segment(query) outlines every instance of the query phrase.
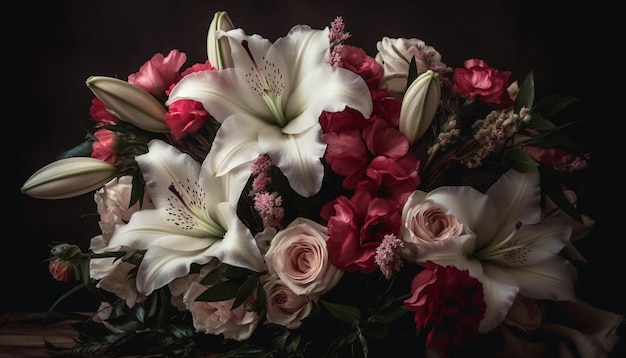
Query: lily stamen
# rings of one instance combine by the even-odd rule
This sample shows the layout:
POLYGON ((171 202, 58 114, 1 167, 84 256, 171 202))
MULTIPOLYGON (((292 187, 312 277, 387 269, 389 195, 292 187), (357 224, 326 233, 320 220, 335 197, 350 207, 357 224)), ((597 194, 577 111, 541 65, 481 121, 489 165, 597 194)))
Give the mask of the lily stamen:
POLYGON ((474 257, 480 260, 492 260, 504 257, 506 254, 516 250, 526 248, 530 243, 524 243, 515 245, 511 245, 516 233, 518 232, 522 225, 521 221, 516 222, 514 230, 503 240, 499 242, 485 248, 475 253, 474 257))
POLYGON ((250 74, 246 74, 248 82, 252 87, 263 99, 267 105, 279 127, 284 127, 287 121, 282 109, 282 97, 285 86, 282 81, 282 75, 280 72, 280 68, 276 67, 274 63, 267 63, 263 70, 261 70, 250 49, 247 40, 242 40, 241 43, 251 61, 254 75, 250 74), (272 69, 272 73, 268 72, 267 65, 272 69), (268 74, 272 76, 267 77, 268 74))
POLYGON ((175 204, 170 201, 170 207, 171 211, 167 210, 173 218, 172 220, 177 222, 177 224, 182 228, 187 227, 189 230, 195 226, 195 222, 204 223, 204 229, 211 235, 215 237, 223 237, 226 232, 221 226, 205 215, 198 215, 185 199, 183 195, 178 191, 174 184, 169 184, 168 190, 178 199, 178 203, 185 210, 181 210, 179 206, 178 210, 174 210, 175 204), (194 219, 191 218, 192 215, 194 219))

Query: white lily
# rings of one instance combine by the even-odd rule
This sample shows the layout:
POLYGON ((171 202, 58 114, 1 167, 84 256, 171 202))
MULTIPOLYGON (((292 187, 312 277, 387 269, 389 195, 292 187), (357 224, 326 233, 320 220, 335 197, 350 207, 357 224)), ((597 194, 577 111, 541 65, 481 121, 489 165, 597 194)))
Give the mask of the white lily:
MULTIPOLYGON (((461 270, 468 270, 470 275, 482 282, 487 309, 478 329, 482 332, 490 331, 503 321, 517 294, 536 299, 565 300, 575 300, 574 284, 576 272, 574 266, 558 254, 570 241, 571 227, 558 220, 541 220, 539 173, 535 170, 525 174, 511 170, 506 173, 484 194, 471 187, 440 187, 428 193, 416 191, 405 205, 405 209, 430 199, 447 214, 455 216, 467 229, 461 235, 419 245, 416 257, 411 259, 419 262, 432 261, 443 266, 451 265, 461 270)), ((408 235, 405 224, 403 235, 408 235)), ((406 224, 405 210, 402 221, 406 224)))
POLYGON ((104 161, 89 157, 73 157, 57 160, 43 167, 37 171, 25 182, 21 188, 21 192, 32 197, 42 199, 62 199, 74 197, 93 191, 101 187, 118 174, 116 167, 104 161))
POLYGON ((307 26, 300 25, 292 28, 286 37, 279 38, 274 44, 258 35, 247 36, 242 29, 218 32, 217 36, 226 36, 229 40, 234 67, 218 71, 202 71, 185 76, 172 91, 168 104, 183 98, 199 101, 221 124, 207 158, 209 168, 214 175, 221 176, 245 163, 250 163, 261 154, 267 153, 288 179, 291 187, 300 195, 307 197, 317 193, 321 187, 324 169, 320 160, 327 146, 321 139, 320 114, 324 111, 334 112, 343 110, 347 106, 359 111, 368 118, 373 107, 369 90, 363 79, 352 71, 328 65, 329 49, 328 29, 314 30, 307 26))
POLYGON ((149 152, 136 158, 145 180, 147 189, 156 209, 139 211, 133 214, 128 224, 117 227, 109 243, 109 248, 127 247, 146 251, 137 273, 137 286, 139 291, 146 295, 178 278, 189 274, 191 263, 206 264, 214 257, 224 263, 257 271, 265 270, 263 259, 253 236, 236 214, 236 205, 248 176, 247 172, 236 168, 227 175, 216 177, 189 156, 170 145, 158 140, 149 142, 149 152))

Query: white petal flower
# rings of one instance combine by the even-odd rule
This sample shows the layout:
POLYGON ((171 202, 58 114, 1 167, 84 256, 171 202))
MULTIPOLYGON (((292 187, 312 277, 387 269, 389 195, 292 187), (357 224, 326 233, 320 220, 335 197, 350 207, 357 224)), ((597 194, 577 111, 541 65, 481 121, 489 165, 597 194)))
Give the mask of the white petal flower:
POLYGON ((267 153, 288 179, 291 186, 298 194, 308 197, 318 192, 321 187, 324 169, 320 160, 327 146, 321 139, 320 114, 324 111, 334 112, 343 110, 347 106, 359 111, 368 118, 373 107, 368 87, 363 79, 352 71, 328 65, 329 49, 328 29, 314 30, 307 26, 300 25, 292 28, 288 35, 272 43, 258 35, 247 35, 240 28, 218 34, 228 38, 234 67, 216 71, 202 71, 185 76, 172 91, 168 104, 183 98, 199 101, 221 124, 207 158, 209 168, 214 175, 221 176, 245 163, 250 163, 261 154, 267 153))
POLYGON ((96 190, 113 178, 117 175, 117 171, 116 167, 104 161, 89 157, 72 157, 57 160, 43 167, 37 171, 25 182, 21 188, 21 192, 35 198, 56 200, 74 197, 96 190))
POLYGON ((146 295, 178 278, 189 274, 191 263, 206 264, 214 257, 224 263, 257 271, 265 270, 263 259, 252 234, 236 215, 236 205, 247 179, 247 171, 234 169, 227 175, 215 177, 188 155, 159 140, 152 140, 149 145, 149 152, 136 158, 144 177, 148 191, 156 209, 136 212, 127 224, 116 229, 109 244, 110 248, 125 247, 146 251, 137 273, 138 290, 146 295))
POLYGON ((484 194, 470 187, 440 187, 425 195, 419 191, 415 194, 424 201, 429 200, 439 206, 446 214, 454 216, 466 228, 462 234, 436 241, 416 240, 410 226, 414 219, 410 215, 410 206, 418 204, 409 198, 403 212, 403 237, 418 247, 405 253, 413 256, 407 258, 417 262, 432 261, 442 266, 451 265, 462 270, 468 270, 470 275, 482 282, 487 309, 480 325, 480 332, 490 331, 503 321, 517 294, 536 299, 565 300, 574 300, 575 268, 571 263, 560 256, 560 252, 570 240, 571 227, 558 220, 541 220, 539 177, 538 172, 521 173, 511 170, 506 173, 484 194))

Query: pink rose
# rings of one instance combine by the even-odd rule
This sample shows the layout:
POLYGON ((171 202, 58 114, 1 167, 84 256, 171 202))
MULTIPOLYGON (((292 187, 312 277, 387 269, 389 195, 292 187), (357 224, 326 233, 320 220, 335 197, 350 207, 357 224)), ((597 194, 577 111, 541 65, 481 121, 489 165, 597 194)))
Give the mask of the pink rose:
POLYGON ((252 335, 258 324, 260 319, 257 313, 253 311, 248 311, 245 303, 231 310, 235 298, 224 301, 210 302, 196 301, 195 299, 207 289, 207 287, 197 282, 192 282, 189 288, 183 298, 186 308, 190 311, 194 327, 196 331, 216 335, 223 334, 225 339, 230 339, 241 341, 248 339, 252 335))
POLYGON ((138 292, 136 283, 135 274, 137 266, 130 263, 112 258, 105 258, 103 259, 94 259, 90 260, 90 273, 92 278, 100 280, 97 285, 100 289, 113 293, 118 297, 124 300, 127 306, 133 308, 137 302, 145 302, 146 296, 138 292))
POLYGON ((116 133, 110 130, 106 129, 98 129, 94 134, 97 140, 92 145, 92 150, 91 157, 93 158, 102 160, 114 165, 117 163, 118 157, 118 152, 116 148, 117 144, 116 133))
POLYGON ((115 327, 107 321, 110 317, 113 312, 113 308, 110 303, 106 302, 101 302, 96 312, 92 318, 94 322, 103 324, 109 330, 114 333, 124 333, 124 331, 115 327))
POLYGON ((269 274, 278 276, 286 286, 290 288, 296 295, 320 295, 332 289, 343 275, 343 271, 334 266, 330 262, 326 245, 328 239, 327 228, 312 220, 305 218, 296 218, 284 229, 278 232, 271 242, 265 257, 269 274))
POLYGON ((290 329, 298 328, 302 324, 301 320, 309 316, 312 308, 312 300, 306 295, 297 295, 278 278, 278 276, 272 275, 267 278, 263 285, 267 299, 267 308, 266 319, 270 322, 282 325, 290 329))
POLYGON ((384 69, 384 77, 382 78, 380 87, 388 89, 391 95, 397 98, 401 98, 407 87, 407 82, 410 62, 414 57, 416 64, 418 73, 422 73, 429 69, 436 71, 445 68, 445 64, 441 62, 442 56, 436 49, 417 38, 395 38, 383 37, 376 45, 378 52, 375 57, 376 61, 380 63, 384 69))
POLYGON ((124 224, 129 221, 132 214, 141 209, 153 209, 154 205, 148 196, 147 191, 144 192, 143 207, 140 207, 139 201, 129 207, 132 191, 132 176, 123 176, 121 177, 112 179, 94 194, 94 199, 100 219, 99 223, 103 236, 107 244, 117 224, 124 224))
POLYGON ((210 114, 206 111, 201 103, 193 100, 182 99, 173 103, 168 107, 168 111, 165 116, 165 121, 175 139, 178 141, 184 138, 190 133, 196 132, 201 129, 205 122, 210 118, 210 114))
POLYGON ((513 103, 508 91, 509 83, 509 79, 511 75, 511 71, 502 71, 489 67, 484 61, 477 59, 469 59, 464 62, 464 68, 455 68, 453 74, 453 91, 470 99, 476 98, 479 103, 490 105, 497 105, 501 108, 505 109, 511 107, 513 103))
MULTIPOLYGON (((429 200, 424 200, 427 193, 417 190, 410 195, 402 210, 402 217, 401 236, 404 241, 410 244, 412 250, 417 250, 424 246, 428 246, 455 236, 459 236, 463 232, 464 228, 463 224, 459 222, 455 216, 446 213, 439 207, 429 200)), ((406 254, 412 256, 411 252, 406 254)))
POLYGON ((503 322, 508 325, 514 326, 525 332, 531 332, 539 329, 543 321, 544 315, 542 307, 538 304, 536 300, 523 296, 518 294, 516 297, 503 322))
POLYGON ((53 278, 58 281, 65 282, 69 282, 72 278, 75 272, 74 266, 70 262, 57 259, 55 259, 48 262, 48 269, 53 278))

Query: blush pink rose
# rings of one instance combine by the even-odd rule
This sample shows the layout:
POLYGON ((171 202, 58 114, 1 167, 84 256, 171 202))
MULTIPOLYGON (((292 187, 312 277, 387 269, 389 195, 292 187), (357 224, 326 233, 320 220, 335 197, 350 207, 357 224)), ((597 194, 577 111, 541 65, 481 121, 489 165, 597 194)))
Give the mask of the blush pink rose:
POLYGON ((461 235, 464 230, 463 224, 459 222, 455 216, 447 214, 439 207, 431 201, 424 199, 427 193, 417 190, 412 193, 407 200, 402 210, 401 238, 410 245, 409 251, 414 252, 421 247, 430 246, 444 240, 461 235))
POLYGON ((286 286, 275 274, 268 277, 263 286, 267 299, 267 306, 266 319, 270 322, 282 325, 290 329, 294 329, 300 327, 303 319, 309 316, 312 308, 312 302, 308 295, 298 295, 286 286))
POLYGON ((488 105, 497 105, 501 108, 505 109, 511 107, 513 103, 508 91, 509 83, 509 79, 511 75, 511 71, 502 71, 489 67, 483 60, 477 59, 469 59, 464 62, 464 68, 455 68, 453 74, 453 91, 470 99, 475 99, 480 103, 488 105))
POLYGON ((517 327, 519 329, 524 332, 531 332, 539 329, 544 319, 545 312, 536 300, 518 294, 516 297, 503 322, 508 325, 517 327))
POLYGON ((96 259, 90 260, 90 273, 93 273, 92 278, 99 279, 97 287, 109 292, 113 293, 118 297, 124 300, 127 306, 131 308, 137 303, 144 302, 147 297, 138 291, 134 272, 136 272, 137 266, 128 262, 105 258, 107 259, 96 259))
POLYGON ((247 304, 245 303, 232 310, 231 308, 234 302, 234 298, 224 301, 210 302, 196 301, 195 299, 207 289, 207 287, 197 282, 192 282, 189 288, 183 297, 186 308, 191 312, 193 324, 197 332, 218 335, 223 334, 224 338, 239 341, 248 340, 256 328, 260 320, 259 316, 256 312, 247 310, 247 304))
POLYGON ((271 242, 265 258, 270 275, 277 275, 285 285, 297 295, 320 295, 332 289, 343 275, 343 271, 332 265, 329 259, 326 244, 328 237, 326 227, 310 219, 299 217, 294 220, 284 229, 279 231, 271 242))
POLYGON ((117 225, 126 224, 130 219, 131 215, 141 209, 151 209, 155 207, 148 195, 147 191, 144 191, 144 198, 141 207, 139 201, 130 206, 131 195, 133 186, 132 183, 132 176, 123 176, 121 177, 112 179, 101 188, 95 192, 94 199, 100 219, 99 224, 104 240, 108 243, 117 225))

